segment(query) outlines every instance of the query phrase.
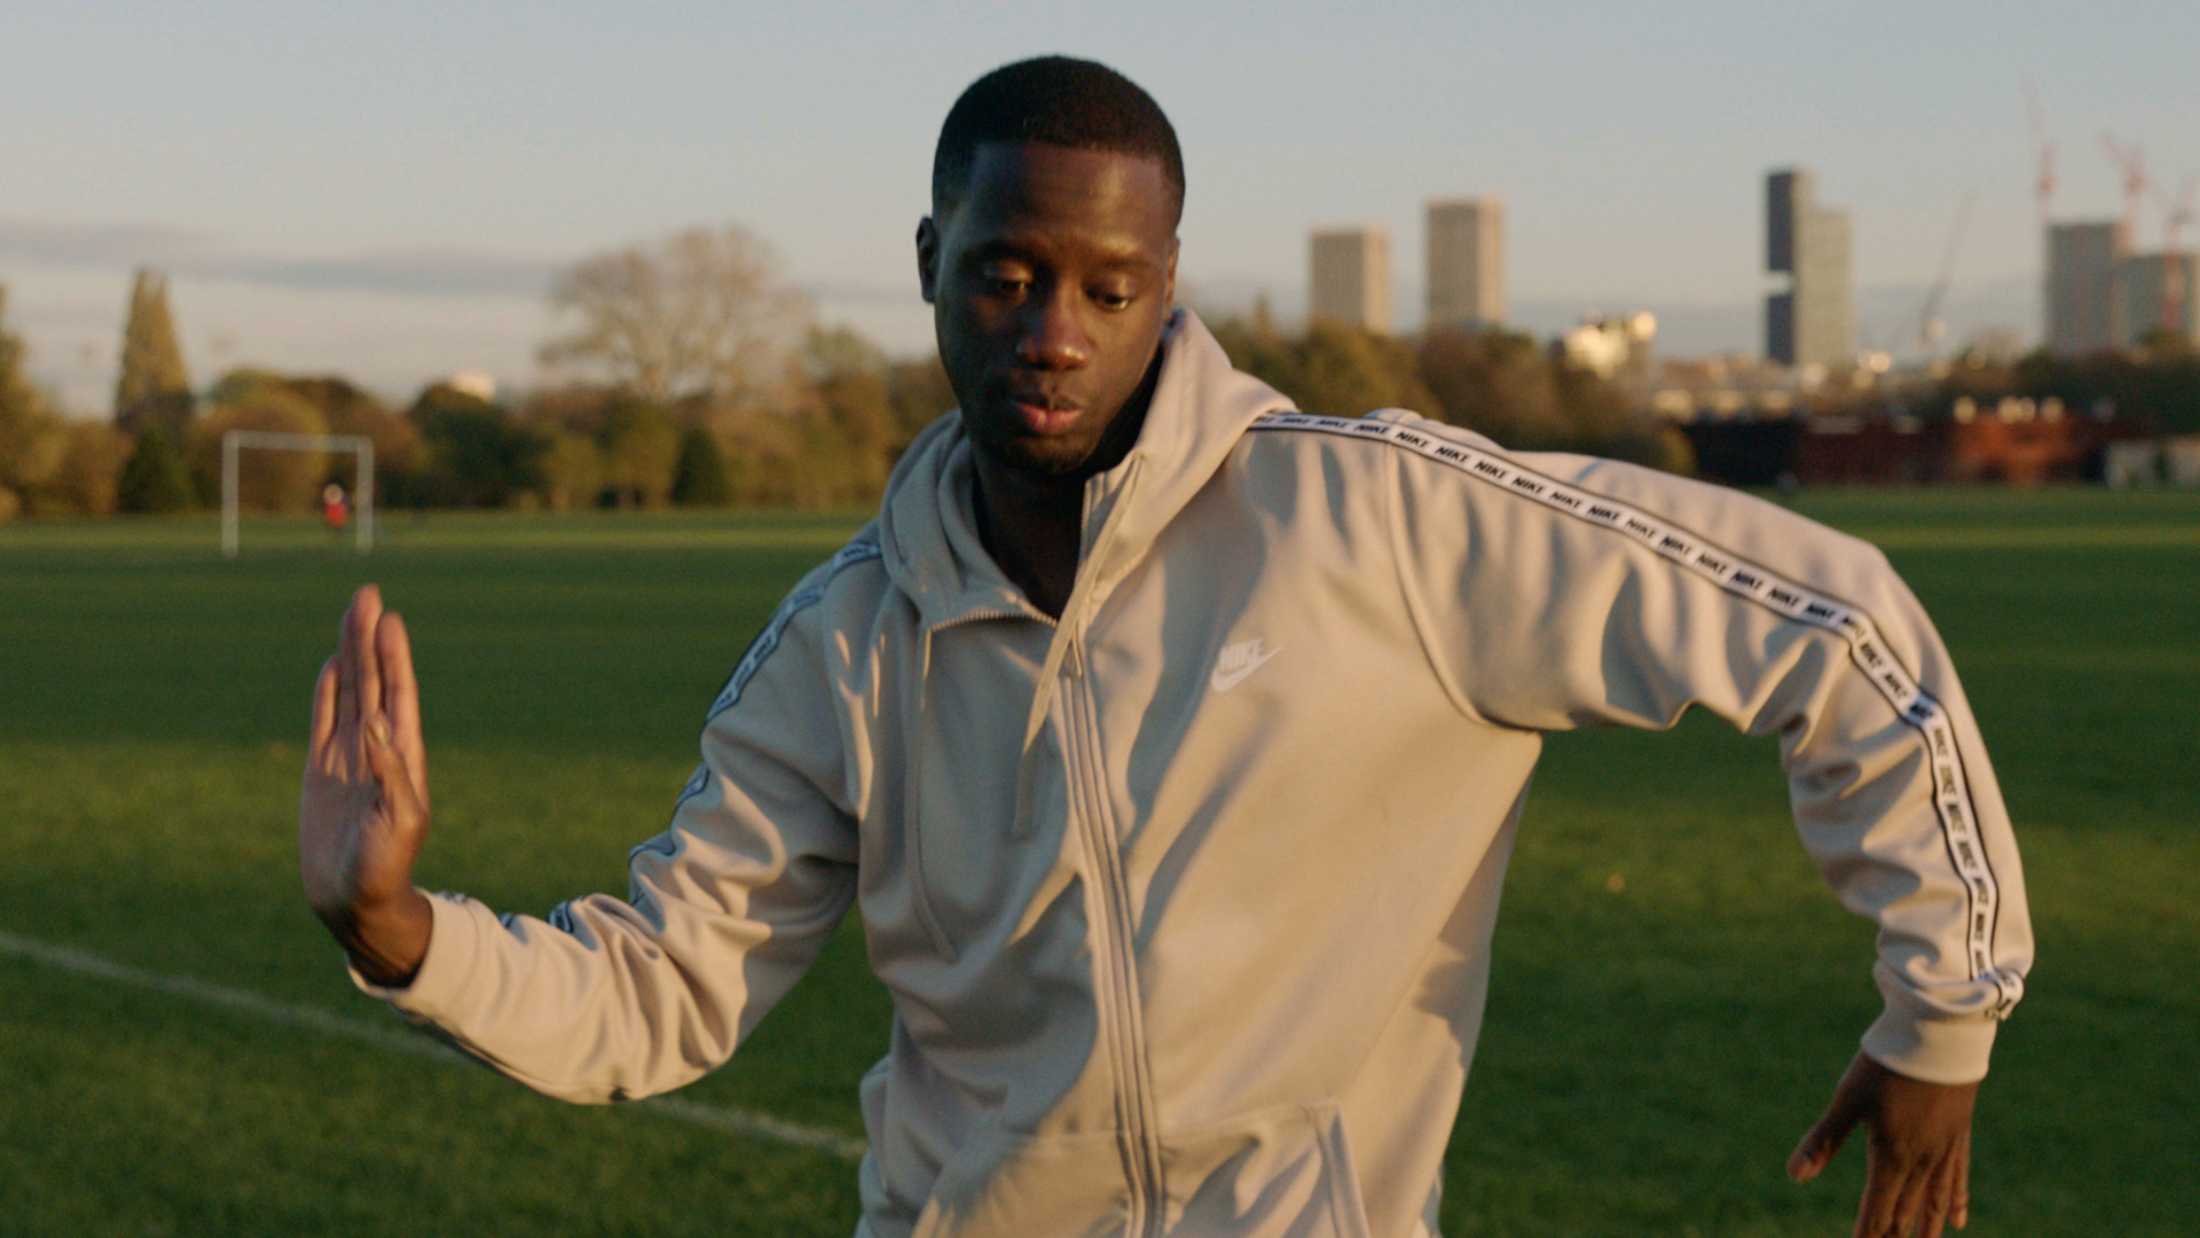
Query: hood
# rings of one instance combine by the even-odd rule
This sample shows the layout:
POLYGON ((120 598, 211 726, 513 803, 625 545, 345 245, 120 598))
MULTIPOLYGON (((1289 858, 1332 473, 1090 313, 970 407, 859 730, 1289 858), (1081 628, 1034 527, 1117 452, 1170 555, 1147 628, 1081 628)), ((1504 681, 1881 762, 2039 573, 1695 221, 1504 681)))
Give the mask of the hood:
MULTIPOLYGON (((1089 595, 1095 580, 1119 579, 1216 471, 1250 424, 1264 414, 1291 409, 1291 401, 1256 378, 1236 370, 1210 332, 1189 309, 1177 309, 1164 332, 1160 375, 1139 438, 1122 463, 1086 482, 1086 520, 1075 592, 1089 595)), ((1029 609, 983 549, 973 518, 974 466, 958 412, 949 412, 921 432, 892 472, 878 519, 884 566, 895 585, 913 600, 928 629, 977 611, 1029 609)), ((1065 618, 1086 608, 1073 603, 1065 618)))

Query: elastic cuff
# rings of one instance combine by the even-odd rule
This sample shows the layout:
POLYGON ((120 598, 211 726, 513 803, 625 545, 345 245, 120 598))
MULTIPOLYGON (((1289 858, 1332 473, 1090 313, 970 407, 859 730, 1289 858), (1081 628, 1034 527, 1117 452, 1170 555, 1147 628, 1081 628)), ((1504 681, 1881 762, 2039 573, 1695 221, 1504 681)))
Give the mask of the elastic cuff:
POLYGON ((421 892, 427 897, 432 911, 431 935, 421 963, 409 985, 398 987, 376 985, 347 963, 347 974, 361 992, 387 1002, 409 1017, 428 1020, 450 1009, 455 998, 468 990, 468 980, 478 953, 478 925, 473 908, 480 906, 463 894, 421 892))
POLYGON ((1882 1065, 1909 1078, 1931 1083, 1955 1085, 1977 1082, 1986 1075, 1991 1050, 1999 1024, 1985 1016, 1954 1020, 1922 1020, 1889 1008, 1873 1024, 1860 1040, 1864 1053, 1882 1065))

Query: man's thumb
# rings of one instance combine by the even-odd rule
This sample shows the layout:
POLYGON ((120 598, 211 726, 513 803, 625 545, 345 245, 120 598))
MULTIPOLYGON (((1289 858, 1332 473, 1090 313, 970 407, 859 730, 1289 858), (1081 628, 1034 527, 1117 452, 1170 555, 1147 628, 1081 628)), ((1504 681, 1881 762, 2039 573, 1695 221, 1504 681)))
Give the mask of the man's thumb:
POLYGON ((1786 1170, 1791 1180, 1797 1183, 1808 1183, 1817 1177, 1836 1154, 1855 1124, 1857 1118, 1838 1098, 1804 1135, 1788 1159, 1786 1170))

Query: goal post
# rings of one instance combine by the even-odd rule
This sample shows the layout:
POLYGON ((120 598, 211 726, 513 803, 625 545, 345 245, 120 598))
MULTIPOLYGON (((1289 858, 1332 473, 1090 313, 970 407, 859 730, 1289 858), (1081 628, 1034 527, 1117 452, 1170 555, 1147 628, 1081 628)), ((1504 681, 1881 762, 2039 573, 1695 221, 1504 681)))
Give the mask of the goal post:
POLYGON ((372 549, 374 538, 374 456, 372 440, 366 436, 311 434, 235 429, 225 432, 222 439, 223 535, 223 556, 234 559, 239 553, 241 518, 239 472, 239 455, 243 448, 354 453, 358 461, 352 502, 356 513, 356 550, 363 555, 372 549))

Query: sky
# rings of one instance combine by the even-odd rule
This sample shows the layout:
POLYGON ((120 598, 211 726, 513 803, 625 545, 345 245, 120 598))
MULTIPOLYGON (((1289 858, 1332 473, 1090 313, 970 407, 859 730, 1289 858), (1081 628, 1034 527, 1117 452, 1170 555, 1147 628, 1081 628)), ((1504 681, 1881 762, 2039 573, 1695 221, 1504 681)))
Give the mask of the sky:
MULTIPOLYGON (((770 243, 784 279, 810 294, 818 321, 851 325, 900 355, 931 348, 930 315, 916 295, 912 247, 938 124, 960 89, 991 67, 1027 55, 1061 51, 1109 62, 1155 94, 1178 128, 1188 167, 1180 278, 1185 301, 1220 315, 1265 292, 1281 317, 1304 312, 1308 231, 1321 225, 1380 224, 1390 233, 1394 319, 1408 330, 1420 319, 1423 204, 1432 197, 1491 194, 1505 201, 1511 318, 1546 333, 1591 311, 1659 313, 1661 352, 1755 351, 1761 343, 1763 173, 1790 164, 1814 170, 1823 202, 1851 211, 1863 343, 1900 351, 1945 260, 1967 195, 1946 313, 1956 336, 2000 325, 2036 335, 2041 251, 2025 82, 2035 85, 2058 173, 2054 216, 2112 218, 2125 206, 2102 133, 2139 145, 2169 197, 2200 164, 2200 3, 1540 4, 1395 3, 1356 11, 1277 0, 1259 5, 652 4, 55 3, 15 0, 0 19, 0 280, 10 287, 6 323, 31 344, 33 373, 81 416, 107 412, 132 268, 162 267, 195 382, 240 364, 349 375, 397 398, 455 370, 486 370, 507 387, 545 382, 534 349, 556 330, 545 289, 560 266, 695 225, 739 224, 770 243)), ((2138 216, 2142 246, 2160 246, 2163 210, 2151 197, 2138 216)))

